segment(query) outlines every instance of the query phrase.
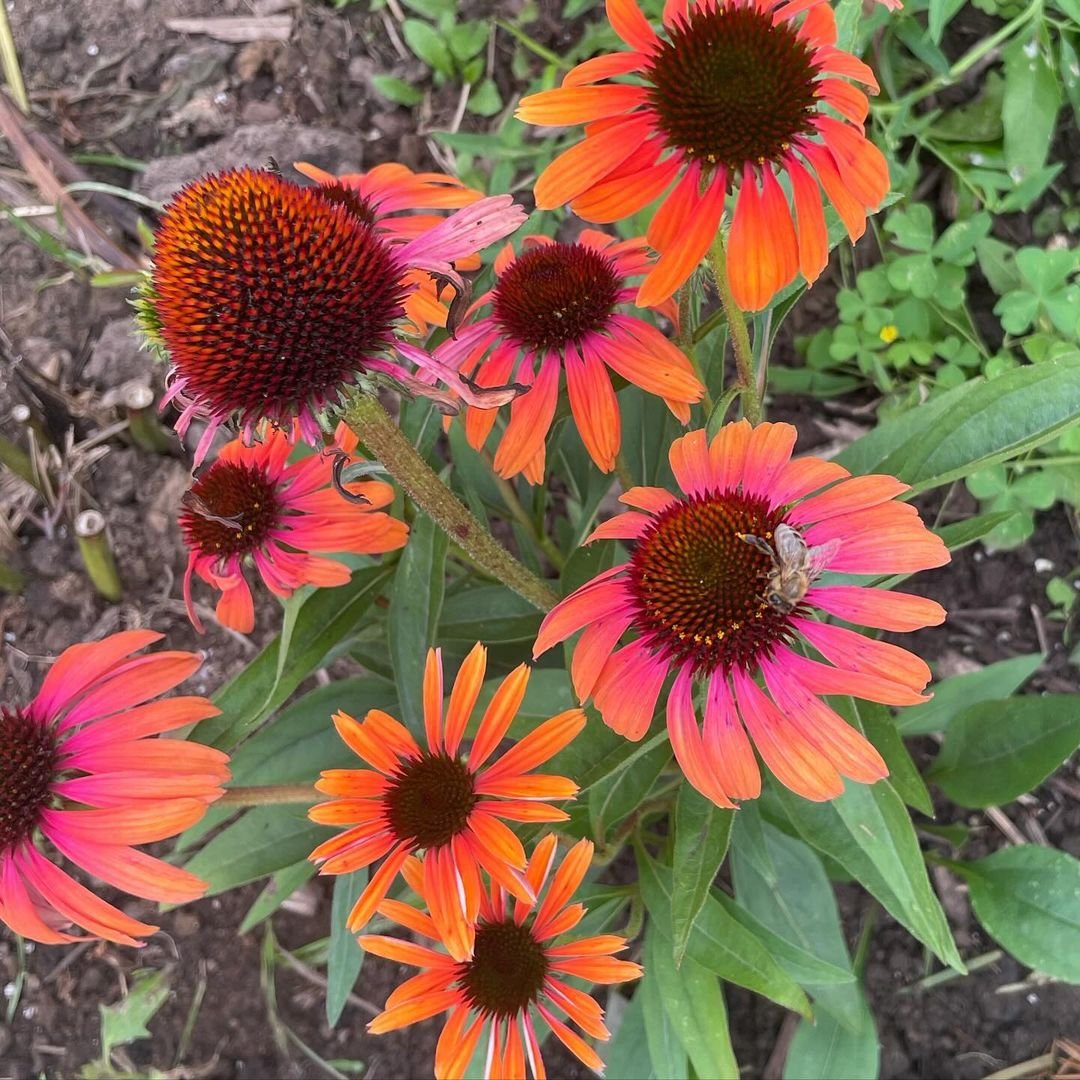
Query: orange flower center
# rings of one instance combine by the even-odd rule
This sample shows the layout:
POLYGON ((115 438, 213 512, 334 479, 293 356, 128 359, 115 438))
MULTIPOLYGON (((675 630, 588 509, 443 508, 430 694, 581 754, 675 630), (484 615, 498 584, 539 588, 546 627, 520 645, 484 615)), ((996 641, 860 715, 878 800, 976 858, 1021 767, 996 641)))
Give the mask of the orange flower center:
POLYGON ((552 243, 535 247, 522 253, 501 275, 495 288, 492 302, 494 319, 505 335, 525 348, 538 351, 562 348, 579 341, 590 333, 602 330, 617 301, 621 280, 611 259, 592 248, 581 244, 552 243))
POLYGON ((19 708, 12 709, 0 704, 0 820, 0 855, 30 838, 38 823, 40 812, 51 799, 51 786, 56 774, 57 751, 54 733, 51 727, 36 722, 19 708))
POLYGON ((487 1016, 512 1017, 522 1014, 540 995, 548 969, 548 961, 543 947, 526 927, 507 919, 499 922, 482 922, 477 926, 473 959, 461 965, 459 984, 471 1006, 487 1016))
POLYGON ((744 165, 779 160, 793 138, 812 130, 809 122, 816 103, 813 81, 819 70, 812 60, 812 51, 786 19, 773 26, 771 10, 730 3, 711 10, 701 6, 693 8, 687 21, 679 24, 653 54, 645 77, 651 84, 650 99, 660 126, 671 144, 692 157, 740 171, 744 165))
POLYGON ((783 512, 768 512, 766 501, 731 491, 691 497, 673 504, 652 523, 636 543, 630 560, 629 585, 637 610, 633 625, 649 646, 677 665, 691 665, 698 674, 749 666, 776 643, 789 637, 789 617, 765 600, 774 570, 770 557, 740 538, 740 534, 755 535, 770 543, 783 512))
POLYGON ((307 403, 328 401, 363 368, 363 361, 387 348, 406 293, 399 282, 406 267, 370 224, 371 212, 361 198, 339 185, 303 188, 273 173, 246 168, 204 178, 184 188, 166 209, 156 240, 153 282, 162 335, 188 396, 204 400, 217 415, 240 411, 248 420, 262 415, 287 422, 307 403))
POLYGON ((192 487, 184 498, 179 523, 187 545, 203 554, 223 558, 244 555, 262 546, 279 522, 279 507, 274 484, 262 469, 220 460, 210 468, 192 487))
POLYGON ((457 759, 444 754, 427 754, 406 761, 384 796, 384 812, 398 840, 411 840, 416 849, 438 848, 446 845, 466 828, 471 813, 478 800, 474 790, 473 774, 457 759))

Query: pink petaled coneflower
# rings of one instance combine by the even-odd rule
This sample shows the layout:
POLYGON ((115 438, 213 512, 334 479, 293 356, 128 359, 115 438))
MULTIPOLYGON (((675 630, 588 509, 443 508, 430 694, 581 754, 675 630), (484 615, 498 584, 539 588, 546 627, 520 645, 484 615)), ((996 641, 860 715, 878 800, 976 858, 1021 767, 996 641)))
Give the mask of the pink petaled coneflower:
POLYGON ((205 883, 188 872, 139 851, 132 846, 167 839, 196 823, 230 777, 225 753, 185 740, 150 738, 216 715, 220 711, 204 697, 184 696, 152 701, 190 677, 200 667, 200 655, 184 652, 137 653, 163 635, 139 629, 67 648, 48 672, 38 693, 27 705, 0 703, 0 919, 17 934, 50 945, 80 940, 67 930, 73 923, 92 936, 133 946, 158 928, 128 916, 73 879, 35 842, 38 837, 88 874, 132 895, 175 905, 195 899, 205 891, 205 883))
POLYGON ((447 947, 458 960, 470 955, 481 886, 480 869, 524 902, 535 898, 525 873, 526 857, 521 842, 504 822, 541 823, 567 820, 568 814, 547 801, 574 797, 578 786, 569 778, 532 771, 567 746, 586 724, 582 709, 572 709, 551 717, 501 754, 496 753, 521 705, 529 679, 529 667, 521 664, 502 681, 484 712, 466 755, 461 750, 486 672, 486 649, 478 643, 466 657, 454 682, 444 717, 441 651, 428 651, 423 686, 425 745, 420 744, 403 724, 380 709, 369 710, 361 723, 342 711, 332 718, 343 741, 372 768, 325 770, 316 786, 334 799, 311 808, 309 818, 320 823, 348 827, 319 846, 310 856, 324 874, 346 874, 383 858, 347 919, 350 930, 360 930, 369 921, 410 855, 422 851, 425 892, 433 919, 447 947))
MULTIPOLYGON (((606 986, 641 977, 641 966, 614 956, 626 948, 626 939, 616 935, 598 935, 555 945, 555 940, 572 931, 587 912, 582 903, 569 904, 591 863, 593 843, 579 840, 552 874, 557 838, 549 834, 538 843, 525 872, 537 899, 525 902, 507 895, 497 882, 482 893, 473 928, 475 952, 463 961, 428 946, 386 936, 366 935, 358 939, 367 951, 422 970, 399 986, 387 999, 384 1011, 368 1025, 373 1035, 390 1032, 445 1012, 448 1016, 435 1051, 434 1074, 437 1080, 461 1080, 487 1026, 486 1080, 526 1077, 526 1063, 534 1080, 543 1080, 546 1074, 533 1017, 537 1014, 561 1043, 587 1067, 602 1075, 603 1062, 592 1046, 556 1014, 562 1013, 594 1039, 609 1039, 601 1005, 567 979, 571 977, 606 986)), ((400 901, 384 900, 378 912, 435 944, 448 944, 430 915, 400 901)), ((430 906, 431 897, 420 866, 411 858, 403 868, 409 883, 430 906)))
POLYGON ((367 372, 381 372, 437 398, 441 394, 412 375, 414 363, 431 383, 442 381, 465 403, 508 402, 515 390, 481 394, 418 347, 399 338, 399 324, 408 321, 407 300, 417 287, 408 277, 413 270, 449 283, 464 293, 465 284, 454 264, 513 232, 525 217, 508 195, 489 197, 464 207, 407 242, 377 226, 350 188, 339 184, 302 187, 271 171, 242 168, 203 178, 184 187, 167 206, 156 236, 148 324, 167 350, 172 364, 165 401, 176 399, 183 409, 175 427, 182 435, 196 416, 208 421, 195 453, 196 464, 206 456, 217 428, 234 417, 249 443, 261 418, 288 429, 298 420, 303 439, 320 444, 319 417, 367 372))
POLYGON ((942 541, 925 527, 913 505, 894 501, 909 487, 888 475, 853 477, 839 464, 812 457, 791 460, 797 430, 784 422, 751 426, 746 420, 725 426, 709 444, 703 431, 692 432, 672 443, 669 457, 682 497, 656 487, 632 487, 620 500, 635 508, 604 523, 589 538, 627 541, 631 560, 600 574, 555 607, 543 621, 534 650, 536 656, 585 627, 572 658, 572 680, 581 701, 591 697, 608 725, 633 741, 645 736, 666 677, 675 676, 667 701, 667 725, 674 752, 689 782, 722 808, 760 794, 760 776, 752 745, 779 781, 807 799, 828 800, 843 791, 842 775, 869 784, 888 774, 874 747, 818 696, 842 693, 897 706, 921 702, 931 672, 922 660, 908 651, 813 617, 816 611, 861 625, 898 632, 940 623, 946 614, 939 604, 923 597, 853 585, 815 585, 814 578, 824 570, 860 575, 908 573, 944 564, 950 557, 942 541), (696 681, 706 683, 702 731, 698 725, 693 693, 696 681), (794 646, 801 637, 826 661, 807 658, 794 646), (636 636, 626 645, 618 644, 628 630, 636 636))
POLYGON ((220 623, 245 634, 254 628, 253 598, 243 568, 249 558, 268 589, 285 599, 303 585, 336 586, 349 582, 352 572, 343 562, 314 553, 378 554, 404 547, 409 532, 406 524, 380 511, 395 498, 391 485, 373 479, 347 483, 347 490, 363 502, 350 502, 331 486, 334 471, 341 454, 353 461, 358 438, 342 422, 329 452, 318 452, 291 464, 287 463, 294 444, 274 427, 263 430, 261 440, 248 446, 241 438, 228 443, 184 498, 179 523, 189 554, 183 589, 189 617, 200 633, 203 628, 194 608, 191 585, 195 574, 222 593, 215 612, 220 623))
MULTIPOLYGON (((494 459, 495 470, 506 479, 523 472, 532 484, 543 480, 546 439, 554 419, 563 373, 571 413, 591 458, 603 472, 612 471, 621 441, 621 418, 609 371, 661 398, 684 424, 690 420, 690 404, 699 401, 705 391, 686 356, 655 327, 636 314, 619 310, 633 301, 636 291, 628 280, 645 272, 652 262, 642 239, 619 241, 604 233, 586 228, 575 243, 557 242, 543 236, 526 237, 520 256, 508 244, 496 260, 497 283, 476 305, 490 304, 490 311, 435 350, 444 363, 473 375, 479 386, 498 386, 513 382, 530 386, 530 392, 515 399, 494 459)), ((497 409, 470 406, 465 419, 468 440, 476 449, 483 446, 496 421, 497 409)), ((677 313, 671 302, 658 306, 674 323, 677 313)))

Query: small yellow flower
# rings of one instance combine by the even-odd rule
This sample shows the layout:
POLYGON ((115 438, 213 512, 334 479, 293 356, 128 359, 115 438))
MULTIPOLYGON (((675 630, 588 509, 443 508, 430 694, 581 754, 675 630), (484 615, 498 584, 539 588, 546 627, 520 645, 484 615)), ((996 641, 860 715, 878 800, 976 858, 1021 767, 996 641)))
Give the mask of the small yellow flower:
POLYGON ((879 337, 881 341, 888 345, 896 341, 899 336, 899 331, 897 326, 893 324, 886 324, 879 330, 879 337))

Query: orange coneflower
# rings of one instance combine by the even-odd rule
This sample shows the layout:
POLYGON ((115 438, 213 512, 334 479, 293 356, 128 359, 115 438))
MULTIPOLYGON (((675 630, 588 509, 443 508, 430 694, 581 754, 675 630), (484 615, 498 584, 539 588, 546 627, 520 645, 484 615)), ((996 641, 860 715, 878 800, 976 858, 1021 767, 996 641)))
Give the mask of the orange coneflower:
MULTIPOLYGON (((476 305, 490 304, 490 311, 435 350, 445 364, 473 374, 481 387, 514 382, 531 386, 530 392, 515 399, 494 460, 496 471, 506 479, 523 472, 531 482, 540 483, 544 473, 545 441, 553 421, 563 371, 572 416, 590 456, 602 471, 611 472, 620 446, 620 413, 608 369, 644 390, 664 398, 672 411, 684 424, 690 420, 690 404, 701 399, 704 389, 686 356, 656 328, 635 314, 618 310, 633 300, 636 290, 628 286, 629 279, 646 271, 652 262, 641 239, 620 241, 597 230, 585 229, 574 243, 557 242, 543 236, 526 236, 520 256, 508 244, 496 260, 497 283, 476 305)), ((465 421, 468 440, 476 448, 482 447, 496 422, 497 410, 470 406, 465 421)), ((670 302, 661 308, 674 323, 678 313, 670 302)))
MULTIPOLYGON (((184 187, 166 207, 155 244, 152 294, 144 306, 145 322, 167 350, 172 364, 165 402, 175 398, 184 406, 176 426, 181 435, 197 415, 208 422, 195 454, 197 463, 207 454, 217 428, 235 416, 248 442, 261 418, 290 429, 298 421, 303 438, 317 445, 322 438, 317 418, 366 372, 381 372, 434 397, 440 393, 413 376, 398 356, 417 366, 429 382, 441 381, 466 403, 486 400, 454 372, 443 369, 428 353, 398 337, 399 324, 409 320, 408 299, 418 289, 411 271, 451 283, 464 293, 465 284, 453 263, 512 233, 525 217, 508 195, 486 198, 460 209, 411 240, 378 225, 360 196, 343 184, 301 187, 272 171, 243 168, 205 177, 184 187)), ((508 387, 494 399, 510 400, 514 391, 508 387)))
MULTIPOLYGON (((614 935, 596 936, 556 945, 553 940, 571 931, 587 912, 583 904, 568 904, 590 865, 594 846, 587 840, 578 841, 555 871, 545 896, 539 899, 555 859, 556 839, 549 834, 538 843, 525 873, 538 899, 527 902, 511 900, 496 882, 482 894, 474 928, 475 949, 471 957, 462 961, 426 946, 384 936, 362 935, 359 942, 367 951, 423 970, 389 995, 384 1012, 369 1024, 369 1031, 379 1035, 445 1012, 450 1012, 436 1048, 434 1073, 438 1080, 457 1080, 464 1075, 489 1020, 485 1080, 526 1076, 526 1062, 535 1080, 546 1075, 532 1016, 534 1008, 556 1037, 586 1066, 600 1073, 604 1064, 593 1048, 554 1013, 558 1009, 594 1039, 608 1039, 601 1006, 585 992, 565 981, 572 976, 590 983, 614 984, 637 978, 643 973, 638 964, 613 957, 627 946, 624 938, 614 935)), ((379 907, 380 913, 434 942, 450 947, 434 919, 402 902, 386 900, 379 907)), ((431 905, 427 879, 413 859, 404 868, 411 885, 431 905)))
POLYGON ((862 134, 868 107, 867 96, 844 79, 853 79, 876 90, 874 75, 864 63, 836 47, 836 17, 826 0, 683 0, 664 4, 663 33, 658 35, 634 0, 607 0, 608 18, 629 51, 589 59, 568 73, 562 87, 523 98, 518 115, 527 122, 549 125, 586 123, 586 139, 557 158, 538 179, 535 190, 538 207, 551 208, 567 203, 584 219, 606 223, 627 217, 667 193, 646 235, 661 256, 640 287, 638 303, 652 305, 670 296, 694 271, 716 236, 729 192, 737 192, 727 250, 727 272, 735 299, 742 308, 759 310, 800 271, 812 283, 828 261, 828 244, 820 184, 854 239, 864 232, 866 212, 879 204, 890 186, 885 158, 862 134), (795 217, 778 177, 787 176, 795 217), (620 76, 635 76, 633 83, 604 83, 620 76), (840 118, 822 111, 827 104, 840 118))
POLYGON ((672 443, 669 457, 682 497, 656 487, 634 487, 619 498, 634 509, 603 523, 589 539, 620 539, 631 544, 630 560, 598 575, 556 606, 543 621, 534 650, 536 656, 585 627, 572 659, 572 680, 581 701, 591 697, 608 725, 631 740, 641 739, 649 728, 664 679, 676 676, 667 700, 667 724, 673 750, 689 782, 723 808, 760 794, 760 775, 750 740, 779 782, 808 799, 827 800, 843 792, 842 775, 868 784, 888 774, 875 748, 818 696, 845 693, 894 706, 919 703, 931 673, 923 660, 904 649, 811 617, 817 611, 872 628, 906 632, 944 621, 944 608, 924 597, 854 585, 814 584, 822 570, 861 575, 908 573, 944 564, 950 557, 941 539, 927 529, 912 505, 895 501, 909 486, 887 475, 851 477, 841 465, 813 457, 791 459, 797 431, 785 423, 751 425, 745 420, 725 426, 709 444, 704 431, 694 431, 672 443), (694 683, 705 682, 704 731, 699 729, 693 698, 694 683), (777 564, 798 565, 806 576, 777 581, 777 564), (792 647, 802 637, 826 662, 808 658, 792 647), (618 647, 626 631, 634 631, 634 641, 618 647))
POLYGON ((163 635, 139 629, 67 648, 48 672, 37 695, 26 705, 0 703, 0 919, 18 934, 50 945, 80 940, 66 929, 74 923, 92 936, 134 946, 158 927, 133 919, 77 882, 37 845, 35 837, 50 843, 56 852, 98 879, 133 895, 176 905, 196 898, 205 891, 205 883, 188 872, 137 850, 134 845, 170 838, 199 820, 229 777, 226 754, 194 742, 150 738, 218 714, 219 710, 204 697, 188 696, 151 700, 189 678, 200 666, 201 656, 183 651, 134 655, 163 635))
POLYGON ((578 786, 567 778, 530 772, 568 744, 585 725, 584 712, 575 708, 548 719, 497 759, 489 761, 521 706, 530 670, 522 664, 502 682, 486 710, 464 761, 458 754, 484 679, 487 649, 477 643, 461 665, 444 718, 441 651, 429 650, 424 677, 423 700, 426 749, 421 747, 403 724, 379 709, 370 710, 361 723, 341 711, 332 718, 344 742, 373 768, 368 770, 326 770, 316 787, 336 800, 312 807, 310 819, 325 824, 351 826, 318 847, 311 856, 325 874, 348 873, 386 856, 348 917, 349 929, 358 930, 367 923, 411 853, 424 851, 423 872, 432 915, 453 955, 462 960, 472 952, 472 924, 480 897, 480 867, 523 902, 535 896, 524 872, 526 859, 521 843, 503 820, 534 823, 565 820, 569 815, 544 800, 574 797, 578 786))
POLYGON ((247 447, 241 438, 228 443, 186 494, 178 522, 189 554, 183 592, 191 622, 203 632, 190 595, 193 573, 222 592, 215 611, 220 623, 246 634, 254 628, 253 598, 243 571, 249 557, 268 589, 285 599, 303 585, 332 586, 346 584, 352 575, 345 563, 313 553, 344 553, 373 554, 399 549, 407 542, 408 525, 380 511, 395 497, 391 485, 375 480, 349 482, 347 489, 362 502, 349 502, 330 486, 339 455, 353 461, 357 438, 345 424, 339 424, 332 447, 287 465, 293 445, 280 429, 263 429, 261 441, 247 447))

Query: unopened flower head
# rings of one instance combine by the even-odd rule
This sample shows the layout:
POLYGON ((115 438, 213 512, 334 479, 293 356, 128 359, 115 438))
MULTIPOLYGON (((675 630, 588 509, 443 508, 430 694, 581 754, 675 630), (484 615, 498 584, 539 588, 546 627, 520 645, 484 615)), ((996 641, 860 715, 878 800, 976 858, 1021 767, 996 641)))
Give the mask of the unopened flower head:
POLYGON ((425 351, 399 337, 399 325, 409 322, 408 300, 419 287, 409 276, 417 271, 465 289, 454 263, 512 232, 525 217, 507 195, 474 201, 409 240, 379 224, 372 206, 349 185, 340 183, 301 187, 273 171, 243 168, 201 178, 182 189, 167 206, 156 240, 151 304, 153 323, 172 363, 167 401, 176 398, 183 408, 176 427, 182 434, 196 416, 208 422, 196 452, 197 462, 206 455, 217 427, 234 418, 250 442, 256 423, 264 418, 289 430, 298 421, 303 437, 314 444, 320 440, 319 417, 366 372, 383 372, 415 387, 414 366, 430 381, 447 378, 454 392, 470 400, 469 387, 436 365, 425 351))
MULTIPOLYGON (((638 314, 621 310, 632 302, 636 292, 629 280, 644 273, 652 263, 642 239, 620 241, 597 230, 585 229, 574 243, 558 242, 542 236, 527 237, 518 256, 508 244, 496 260, 497 283, 476 305, 490 304, 489 311, 436 351, 440 358, 472 374, 479 386, 496 386, 515 382, 531 388, 511 404, 510 418, 495 455, 495 469, 507 479, 523 472, 530 481, 538 484, 544 475, 545 443, 555 415, 563 374, 572 416, 592 460, 606 473, 613 469, 621 441, 621 418, 609 371, 664 399, 683 424, 690 419, 690 404, 700 400, 704 390, 685 355, 656 328, 638 314)), ((465 421, 469 444, 482 448, 496 422, 497 410, 470 406, 465 421)), ((671 302, 659 306, 673 324, 678 316, 671 302)))
POLYGON ((198 822, 230 776, 225 753, 193 742, 151 738, 216 715, 219 710, 203 696, 185 696, 153 700, 193 675, 202 657, 188 652, 139 653, 163 635, 138 629, 67 648, 48 672, 37 695, 27 704, 0 702, 0 920, 18 935, 51 945, 81 940, 73 924, 89 936, 134 946, 158 928, 125 914, 73 878, 59 864, 64 858, 90 875, 135 896, 177 905, 204 893, 206 884, 190 873, 137 850, 136 845, 167 839, 198 822))
MULTIPOLYGON (((462 960, 430 946, 369 934, 359 939, 366 951, 422 970, 401 985, 388 998, 384 1012, 368 1025, 371 1033, 385 1034, 444 1012, 449 1014, 436 1048, 434 1073, 438 1080, 458 1080, 464 1075, 487 1028, 486 1080, 526 1076, 526 1064, 534 1080, 541 1080, 546 1074, 534 1022, 538 1015, 559 1041, 587 1067, 601 1074, 604 1064, 592 1046, 560 1017, 565 1016, 589 1036, 605 1041, 609 1036, 600 1004, 566 979, 570 977, 605 986, 641 977, 640 966, 614 956, 626 948, 625 938, 604 934, 555 945, 555 939, 571 932, 587 912, 582 903, 569 903, 590 865, 594 845, 580 840, 553 872, 556 838, 550 835, 539 841, 524 873, 536 898, 527 902, 509 896, 497 882, 482 892, 472 928, 475 947, 471 956, 462 960)), ((378 911, 434 944, 450 945, 431 916, 399 901, 384 900, 378 911)), ((429 907, 432 899, 424 875, 414 859, 405 862, 405 876, 429 907)))
POLYGON ((864 63, 836 47, 836 17, 826 0, 703 0, 666 3, 660 33, 650 24, 634 0, 607 0, 608 19, 629 50, 589 59, 568 72, 561 87, 523 98, 518 115, 530 123, 548 125, 587 124, 585 140, 559 156, 540 176, 534 189, 539 208, 567 204, 586 221, 609 222, 628 217, 662 197, 646 237, 661 256, 640 287, 638 303, 655 304, 667 298, 689 278, 717 236, 729 193, 736 193, 727 248, 727 273, 735 300, 744 309, 759 310, 799 272, 812 283, 828 261, 828 240, 820 188, 824 190, 853 239, 863 234, 867 211, 879 205, 890 184, 885 158, 863 135, 868 99, 848 78, 877 90, 874 75, 864 63), (786 175, 794 211, 778 180, 786 175), (608 81, 634 75, 634 83, 608 81), (820 106, 828 105, 841 119, 827 114, 820 106))
POLYGON ((887 475, 852 477, 839 464, 812 457, 791 459, 797 432, 791 425, 740 422, 723 427, 710 444, 701 430, 675 440, 668 455, 681 496, 657 487, 633 487, 620 498, 634 509, 603 523, 589 539, 623 539, 631 549, 630 561, 603 572, 560 603, 543 621, 535 647, 536 656, 584 628, 574 652, 571 675, 579 699, 591 698, 609 726, 634 741, 646 734, 665 678, 675 676, 667 700, 667 726, 674 752, 689 782, 720 807, 760 794, 760 776, 752 744, 779 781, 808 799, 827 800, 843 791, 842 776, 869 783, 886 776, 886 766, 872 745, 818 696, 844 693, 894 706, 920 703, 931 672, 920 658, 899 647, 815 618, 817 612, 886 631, 908 631, 942 622, 946 613, 936 602, 919 596, 847 584, 817 584, 823 570, 859 575, 908 573, 941 565, 950 558, 942 540, 926 528, 913 505, 896 501, 908 486, 887 475), (694 687, 704 689, 703 728, 699 727, 694 687), (822 655, 824 662, 802 654, 800 639, 822 655))
POLYGON ((344 424, 339 424, 332 446, 288 464, 294 445, 280 430, 267 427, 250 447, 241 438, 229 442, 184 497, 179 523, 189 556, 183 589, 189 615, 198 630, 203 630, 194 606, 191 587, 194 574, 222 592, 215 612, 220 623, 245 634, 254 629, 254 605, 244 570, 249 562, 272 592, 286 599, 301 585, 332 586, 347 584, 351 575, 345 563, 318 553, 374 554, 399 549, 406 543, 409 527, 381 510, 394 500, 393 487, 379 480, 351 481, 344 488, 345 494, 332 488, 333 475, 347 464, 354 464, 357 438, 344 424))
POLYGON ((465 733, 485 679, 486 649, 478 643, 467 656, 456 678, 444 716, 441 652, 429 651, 422 690, 426 747, 417 742, 402 723, 381 710, 371 709, 360 723, 341 711, 333 719, 342 740, 372 768, 324 771, 316 787, 335 799, 312 808, 310 818, 324 824, 349 826, 310 855, 325 874, 345 874, 383 858, 349 917, 349 929, 359 930, 368 922, 411 854, 423 851, 423 875, 432 917, 453 955, 461 960, 472 953, 473 924, 480 901, 480 867, 521 901, 531 901, 535 894, 524 873, 527 862, 523 846, 504 821, 534 823, 566 820, 568 814, 546 801, 574 797, 578 786, 563 776, 534 774, 533 770, 566 746, 585 725, 581 709, 570 710, 548 719, 499 757, 494 755, 522 703, 530 672, 523 664, 504 679, 485 710, 467 754, 461 754, 465 733))

